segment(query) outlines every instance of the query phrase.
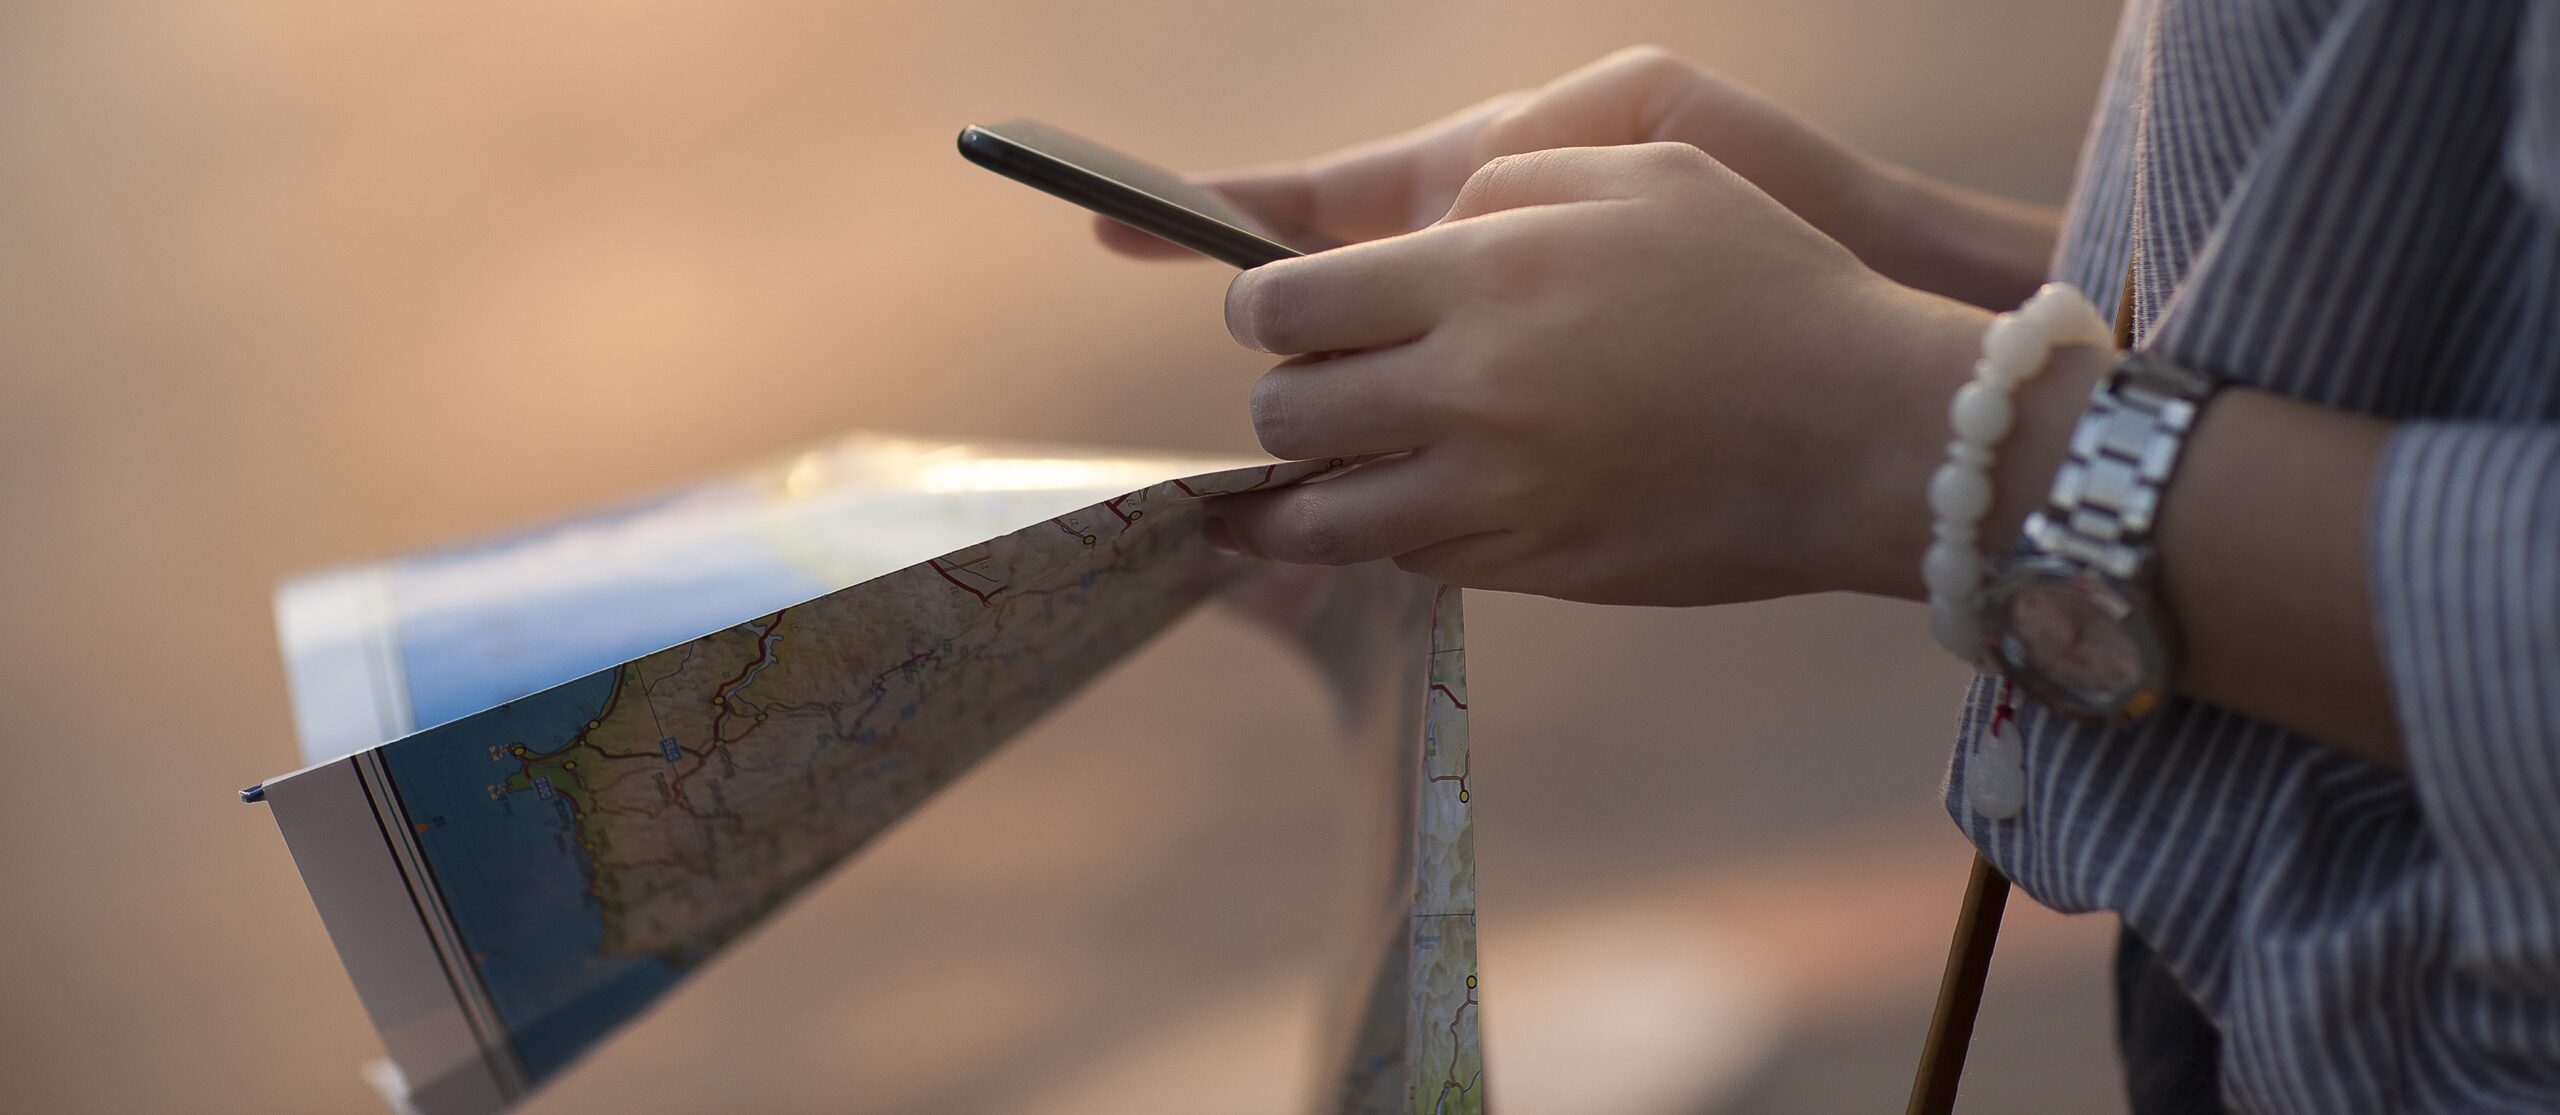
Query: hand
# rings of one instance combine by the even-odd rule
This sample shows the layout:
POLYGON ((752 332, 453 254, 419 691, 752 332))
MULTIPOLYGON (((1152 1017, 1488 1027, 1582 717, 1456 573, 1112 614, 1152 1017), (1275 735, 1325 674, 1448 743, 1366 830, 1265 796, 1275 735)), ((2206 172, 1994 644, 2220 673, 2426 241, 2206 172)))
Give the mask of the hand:
POLYGON ((1293 357, 1268 373, 1253 391, 1254 428, 1272 454, 1300 458, 1402 452, 1322 483, 1222 500, 1216 512, 1232 547, 1280 560, 1334 564, 1380 559, 1453 583, 1610 603, 1697 604, 1839 588, 1896 591, 1913 578, 1912 522, 1926 517, 1921 489, 1943 448, 1945 399, 1968 370, 1984 314, 1893 284, 1759 189, 1691 145, 1663 144, 1545 151, 1493 160, 1467 179, 1443 222, 1417 232, 1269 265, 1240 275, 1228 292, 1227 321, 1240 343, 1293 357))
MULTIPOLYGON (((1864 156, 1795 114, 1725 79, 1650 46, 1625 48, 1539 88, 1497 96, 1423 128, 1310 160, 1202 176, 1238 207, 1283 228, 1304 230, 1335 242, 1352 243, 1410 232, 1440 220, 1474 171, 1496 157, 1554 148, 1684 142, 1703 150, 1872 266, 1901 282, 1996 308, 2012 307, 2041 280, 2057 226, 2054 214, 1962 191, 1864 156)), ((1115 250, 1145 258, 1187 258, 1187 251, 1111 220, 1096 218, 1097 235, 1115 250)))

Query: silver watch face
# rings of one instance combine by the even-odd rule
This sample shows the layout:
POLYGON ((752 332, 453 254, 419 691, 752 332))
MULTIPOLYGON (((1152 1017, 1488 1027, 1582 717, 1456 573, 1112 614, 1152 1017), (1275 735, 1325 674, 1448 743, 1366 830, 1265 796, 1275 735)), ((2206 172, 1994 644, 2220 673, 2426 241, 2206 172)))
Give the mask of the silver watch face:
POLYGON ((2048 556, 2027 556, 2012 562, 1985 594, 1985 618, 1998 656, 2010 677, 2041 703, 2072 715, 2096 717, 2137 716, 2154 706, 2165 686, 2166 657, 2157 625, 2125 587, 2067 560, 2048 556))

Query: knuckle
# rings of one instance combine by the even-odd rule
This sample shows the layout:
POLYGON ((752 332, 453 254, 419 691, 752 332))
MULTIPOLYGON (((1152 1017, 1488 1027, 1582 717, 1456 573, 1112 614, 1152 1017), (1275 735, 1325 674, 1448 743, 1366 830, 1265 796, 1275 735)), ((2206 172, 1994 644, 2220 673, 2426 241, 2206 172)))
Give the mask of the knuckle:
POLYGON ((1472 363, 1456 376, 1463 412, 1450 420, 1507 444, 1517 445, 1539 430, 1560 420, 1559 410, 1550 384, 1555 369, 1536 354, 1515 345, 1472 363))
POLYGON ((1551 415, 1544 412, 1539 395, 1518 385, 1516 376, 1486 376, 1477 399, 1470 407, 1469 422, 1478 433, 1508 444, 1517 444, 1551 421, 1551 415))
POLYGON ((1472 404, 1467 393, 1479 377, 1457 358, 1450 358, 1432 368, 1428 385, 1417 385, 1405 407, 1416 421, 1436 429, 1462 426, 1467 423, 1472 404))
POLYGON ((1470 431, 1498 431, 1510 425, 1515 390, 1512 386, 1514 359, 1505 353, 1455 360, 1441 370, 1439 388, 1425 396, 1424 415, 1437 426, 1470 431))
POLYGON ((1524 167, 1534 162, 1537 152, 1511 152, 1489 158, 1473 173, 1472 178, 1481 181, 1494 181, 1515 175, 1524 167))
POLYGON ((1714 161, 1703 149, 1688 143, 1662 141, 1629 146, 1620 150, 1622 156, 1640 170, 1661 173, 1691 173, 1714 165, 1714 161))
POLYGON ((1686 60, 1659 44, 1641 43, 1622 48, 1609 54, 1605 63, 1643 83, 1647 83, 1686 76, 1693 69, 1686 60))
POLYGON ((1536 174, 1549 154, 1543 151, 1525 151, 1497 155, 1487 160, 1471 174, 1465 187, 1465 192, 1489 200, 1497 200, 1517 192, 1536 174))

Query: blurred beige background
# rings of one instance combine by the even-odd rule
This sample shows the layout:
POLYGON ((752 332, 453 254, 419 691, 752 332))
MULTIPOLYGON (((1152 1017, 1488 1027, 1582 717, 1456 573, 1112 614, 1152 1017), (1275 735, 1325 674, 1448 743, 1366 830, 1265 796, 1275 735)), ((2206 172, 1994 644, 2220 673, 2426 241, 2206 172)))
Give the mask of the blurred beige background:
MULTIPOLYGON (((1215 265, 1139 267, 1101 255, 1067 208, 963 164, 950 138, 967 121, 1033 113, 1184 168, 1302 153, 1400 128, 1639 40, 1660 42, 1794 103, 1861 145, 1970 184, 2050 202, 2064 190, 2114 12, 2099 0, 1505 0, 1499 3, 1200 0, 1097 4, 618 0, 606 3, 15 0, 0 7, 0 738, 0 1111, 374 1112, 356 1068, 378 1049, 267 816, 232 793, 295 765, 267 594, 290 571, 459 539, 683 481, 850 428, 1248 452, 1242 398, 1260 362, 1224 339, 1215 265)), ((1494 1086, 1559 1111, 1628 1073, 1714 1078, 1695 1111, 1898 1111, 1960 886, 1966 850, 1935 802, 1961 671, 1931 652, 1916 608, 1840 598, 1675 614, 1478 596, 1473 612, 1483 943, 1494 1086), (1656 969, 1727 1024, 1693 1055, 1637 1039, 1576 1051, 1540 1018, 1650 1019, 1629 995, 1656 969)), ((1293 1103, 1341 790, 1306 671, 1220 616, 1202 616, 1141 655, 825 884, 533 1105, 537 1111, 1279 1111, 1293 1103)), ((2113 925, 2019 908, 1999 958, 1965 1111, 2101 1111, 2118 1108, 2103 971, 2113 925)))

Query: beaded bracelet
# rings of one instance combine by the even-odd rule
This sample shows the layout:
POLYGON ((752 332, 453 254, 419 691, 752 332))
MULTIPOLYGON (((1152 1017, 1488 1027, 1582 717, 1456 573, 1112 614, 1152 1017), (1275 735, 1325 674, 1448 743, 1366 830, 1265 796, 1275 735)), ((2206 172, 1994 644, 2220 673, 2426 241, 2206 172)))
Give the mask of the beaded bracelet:
POLYGON ((2018 386, 2041 371, 2056 348, 2072 344, 2112 345, 2112 334, 2093 304, 2074 287, 2048 282, 2015 311, 1997 315, 1986 330, 1973 378, 1955 393, 1948 414, 1954 438, 1948 443, 1948 459, 1930 478, 1927 497, 1935 517, 1932 542, 1922 561, 1922 575, 1929 594, 1931 631, 1940 643, 1978 670, 1993 672, 1979 612, 1987 566, 1979 546, 1979 525, 1994 499, 1990 471, 1995 461, 1994 448, 2008 433, 2015 419, 2012 395, 2018 386))

